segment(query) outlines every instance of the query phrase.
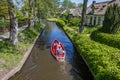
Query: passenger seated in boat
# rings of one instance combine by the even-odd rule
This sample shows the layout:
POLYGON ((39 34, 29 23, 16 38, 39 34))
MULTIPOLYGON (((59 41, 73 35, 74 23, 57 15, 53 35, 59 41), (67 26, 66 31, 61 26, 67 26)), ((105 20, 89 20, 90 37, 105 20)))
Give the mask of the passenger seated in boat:
POLYGON ((63 54, 63 50, 60 46, 58 49, 57 47, 57 53, 59 54, 63 54))
POLYGON ((55 48, 58 44, 56 41, 54 44, 54 46, 55 48))
POLYGON ((57 46, 57 53, 59 54, 63 54, 63 50, 60 44, 60 42, 57 46))

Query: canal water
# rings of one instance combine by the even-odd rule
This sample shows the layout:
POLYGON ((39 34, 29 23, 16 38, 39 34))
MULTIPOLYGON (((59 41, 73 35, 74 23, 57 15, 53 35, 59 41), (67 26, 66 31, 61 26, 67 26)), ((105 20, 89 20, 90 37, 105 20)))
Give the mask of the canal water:
POLYGON ((10 80, 92 80, 93 78, 93 77, 88 67, 82 58, 78 58, 76 57, 77 55, 76 50, 75 50, 73 45, 69 38, 67 36, 62 29, 61 29, 53 22, 48 22, 47 21, 46 26, 39 37, 35 44, 34 48, 32 49, 31 53, 21 70, 9 79, 10 80), (56 61, 54 57, 51 55, 50 48, 52 41, 56 39, 59 40, 63 45, 65 47, 66 53, 66 60, 64 62, 60 62, 56 61), (80 69, 81 68, 83 69, 80 69))

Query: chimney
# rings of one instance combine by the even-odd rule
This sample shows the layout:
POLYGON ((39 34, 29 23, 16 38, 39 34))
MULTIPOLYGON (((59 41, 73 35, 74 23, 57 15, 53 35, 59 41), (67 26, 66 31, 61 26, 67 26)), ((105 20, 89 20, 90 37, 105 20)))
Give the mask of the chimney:
POLYGON ((96 4, 96 1, 93 1, 92 5, 93 3, 93 5, 96 4))
POLYGON ((91 14, 94 14, 96 1, 93 1, 91 8, 92 8, 91 14))

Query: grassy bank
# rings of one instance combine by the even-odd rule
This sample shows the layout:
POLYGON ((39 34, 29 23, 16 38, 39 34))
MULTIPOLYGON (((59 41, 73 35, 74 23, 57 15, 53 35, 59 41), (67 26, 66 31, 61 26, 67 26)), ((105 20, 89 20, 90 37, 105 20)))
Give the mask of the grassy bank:
POLYGON ((73 41, 77 48, 81 53, 87 61, 93 71, 95 75, 95 78, 98 80, 120 80, 120 50, 116 48, 111 47, 103 44, 101 44, 92 40, 91 40, 89 36, 86 35, 88 34, 83 33, 85 34, 74 34, 74 32, 73 32, 68 29, 64 27, 64 28, 70 37, 73 41))
MULTIPOLYGON (((35 39, 40 33, 40 29, 41 30, 43 26, 42 24, 39 24, 33 28, 28 29, 28 28, 19 33, 18 38, 19 42, 18 43, 19 46, 17 48, 13 46, 12 45, 9 39, 6 39, 2 41, 0 41, 0 62, 1 60, 0 65, 0 71, 4 70, 4 69, 9 71, 10 70, 17 66, 19 63, 23 55, 31 45, 32 43, 35 39)), ((5 72, 0 72, 0 73, 4 73, 5 72)))

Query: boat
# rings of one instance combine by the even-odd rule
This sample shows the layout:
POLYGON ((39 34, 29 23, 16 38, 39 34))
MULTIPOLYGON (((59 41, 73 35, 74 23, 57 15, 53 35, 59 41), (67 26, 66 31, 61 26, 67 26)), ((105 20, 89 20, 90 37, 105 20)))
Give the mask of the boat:
POLYGON ((51 52, 53 56, 54 56, 57 61, 65 61, 66 52, 63 45, 57 40, 54 40, 51 45, 51 52), (58 48, 62 50, 61 51, 59 54, 58 49, 58 48))

